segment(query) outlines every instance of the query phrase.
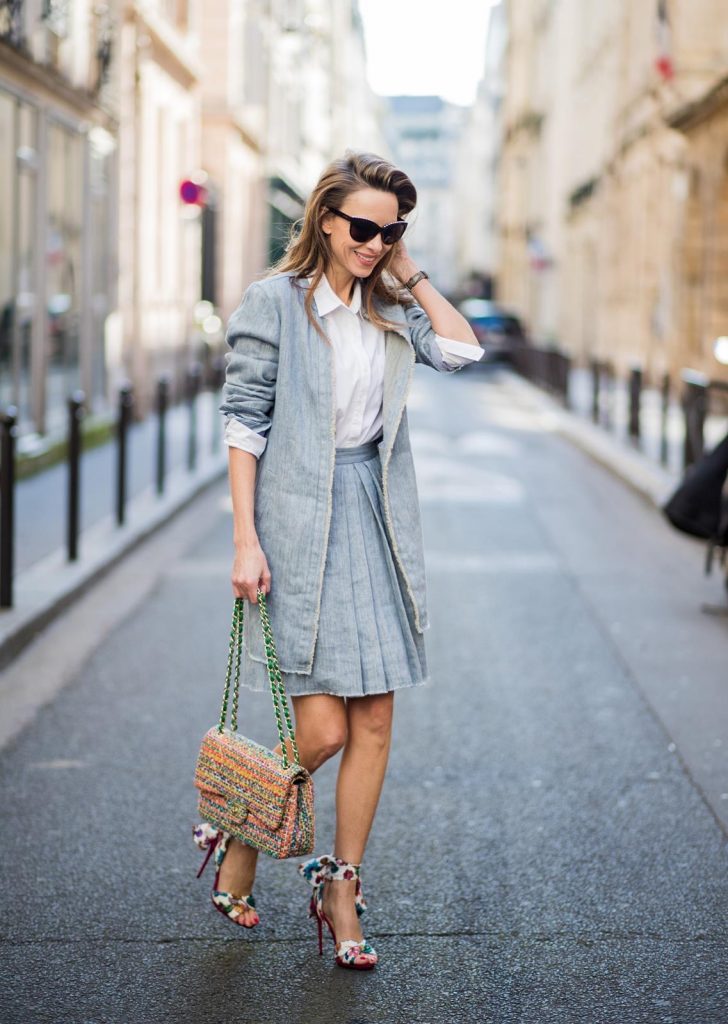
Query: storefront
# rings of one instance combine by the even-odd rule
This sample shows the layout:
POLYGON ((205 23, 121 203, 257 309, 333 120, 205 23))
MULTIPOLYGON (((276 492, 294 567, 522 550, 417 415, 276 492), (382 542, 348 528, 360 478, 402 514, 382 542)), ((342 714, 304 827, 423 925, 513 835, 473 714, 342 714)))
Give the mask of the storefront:
POLYGON ((113 305, 114 231, 111 219, 115 139, 107 131, 88 122, 0 77, 0 255, 0 404, 17 406, 21 435, 54 433, 64 428, 67 398, 74 389, 83 388, 89 411, 102 411, 106 405, 105 324, 113 305))

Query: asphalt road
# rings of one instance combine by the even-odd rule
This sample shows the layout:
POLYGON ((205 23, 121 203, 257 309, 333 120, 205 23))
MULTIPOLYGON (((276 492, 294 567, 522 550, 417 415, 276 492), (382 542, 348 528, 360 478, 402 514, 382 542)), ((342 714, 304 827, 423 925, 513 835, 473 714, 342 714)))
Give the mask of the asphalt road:
MULTIPOLYGON (((380 952, 381 964, 371 975, 335 969, 330 945, 319 959, 314 924, 305 916, 309 890, 290 862, 261 861, 255 892, 263 923, 251 933, 232 928, 208 902, 212 874, 195 879, 200 857, 189 836, 196 812, 192 776, 199 739, 217 713, 225 666, 230 613, 231 514, 225 487, 216 487, 184 514, 197 519, 191 542, 163 561, 160 572, 64 687, 0 757, 3 883, 0 1007, 2 1024, 128 1024, 165 1022, 285 1024, 435 1024, 440 1021, 536 1024, 724 1024, 728 1019, 728 968, 726 620, 700 613, 700 600, 720 600, 720 582, 701 577, 701 547, 671 532, 652 508, 552 432, 549 419, 497 374, 467 371, 449 378, 418 367, 409 411, 426 539, 431 627, 427 635, 432 684, 398 695, 392 758, 362 877, 370 909, 362 922, 380 952)), ((318 853, 330 847, 335 766, 329 764, 316 775, 318 853)), ((242 728, 266 743, 274 740, 273 716, 266 696, 244 694, 242 728)), ((90 595, 97 608, 116 600, 113 572, 90 595)), ((66 634, 56 657, 70 657, 74 636, 66 634)), ((41 636, 36 663, 50 658, 41 636)), ((159 536, 146 544, 151 563, 159 536)))

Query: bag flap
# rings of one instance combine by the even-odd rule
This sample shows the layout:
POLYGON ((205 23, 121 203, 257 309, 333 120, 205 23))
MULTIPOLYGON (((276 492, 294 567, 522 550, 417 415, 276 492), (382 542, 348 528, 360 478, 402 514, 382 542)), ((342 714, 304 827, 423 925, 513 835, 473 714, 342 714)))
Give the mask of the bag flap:
POLYGON ((302 765, 292 764, 284 769, 281 757, 264 747, 225 728, 221 734, 214 726, 204 735, 198 757, 194 785, 207 796, 219 799, 229 806, 233 805, 240 816, 253 815, 266 829, 275 830, 280 827, 288 800, 298 798, 294 788, 311 777, 302 765))

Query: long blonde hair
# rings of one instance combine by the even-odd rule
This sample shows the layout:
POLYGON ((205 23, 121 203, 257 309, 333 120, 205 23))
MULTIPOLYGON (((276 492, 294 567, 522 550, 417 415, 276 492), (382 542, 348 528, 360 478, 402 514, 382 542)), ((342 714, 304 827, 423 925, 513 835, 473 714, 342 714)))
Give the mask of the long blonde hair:
MULTIPOLYGON (((322 226, 322 219, 330 207, 339 209, 350 194, 364 188, 371 188, 395 194, 398 204, 398 216, 401 220, 415 208, 417 197, 415 186, 404 172, 377 155, 346 150, 344 156, 333 161, 323 172, 307 201, 302 219, 294 226, 291 239, 283 256, 269 271, 269 275, 282 272, 292 272, 294 280, 312 278, 305 300, 305 308, 309 320, 321 336, 325 337, 312 312, 314 294, 330 258, 330 241, 322 226)), ((394 325, 377 314, 374 302, 375 297, 388 304, 407 302, 409 297, 384 277, 395 247, 391 247, 388 253, 377 263, 368 277, 360 280, 362 292, 362 304, 370 321, 384 330, 394 325)))

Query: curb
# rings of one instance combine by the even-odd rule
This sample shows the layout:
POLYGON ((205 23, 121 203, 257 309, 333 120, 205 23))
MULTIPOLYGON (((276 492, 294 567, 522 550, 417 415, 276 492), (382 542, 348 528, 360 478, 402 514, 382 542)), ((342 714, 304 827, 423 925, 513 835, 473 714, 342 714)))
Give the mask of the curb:
POLYGON ((503 377, 503 383, 529 405, 549 417, 556 432, 576 446, 626 484, 639 496, 660 511, 663 505, 680 482, 680 476, 663 468, 637 449, 625 446, 604 430, 577 414, 566 409, 556 400, 536 386, 513 372, 506 370, 503 377))
POLYGON ((80 559, 75 562, 68 562, 65 549, 58 549, 14 578, 14 607, 0 610, 0 670, 13 660, 33 638, 64 610, 121 561, 123 557, 168 522, 207 488, 224 477, 227 470, 227 457, 224 453, 218 457, 210 459, 193 473, 178 473, 168 478, 165 494, 159 497, 152 485, 127 505, 127 522, 118 527, 110 514, 83 532, 79 539, 80 559))

